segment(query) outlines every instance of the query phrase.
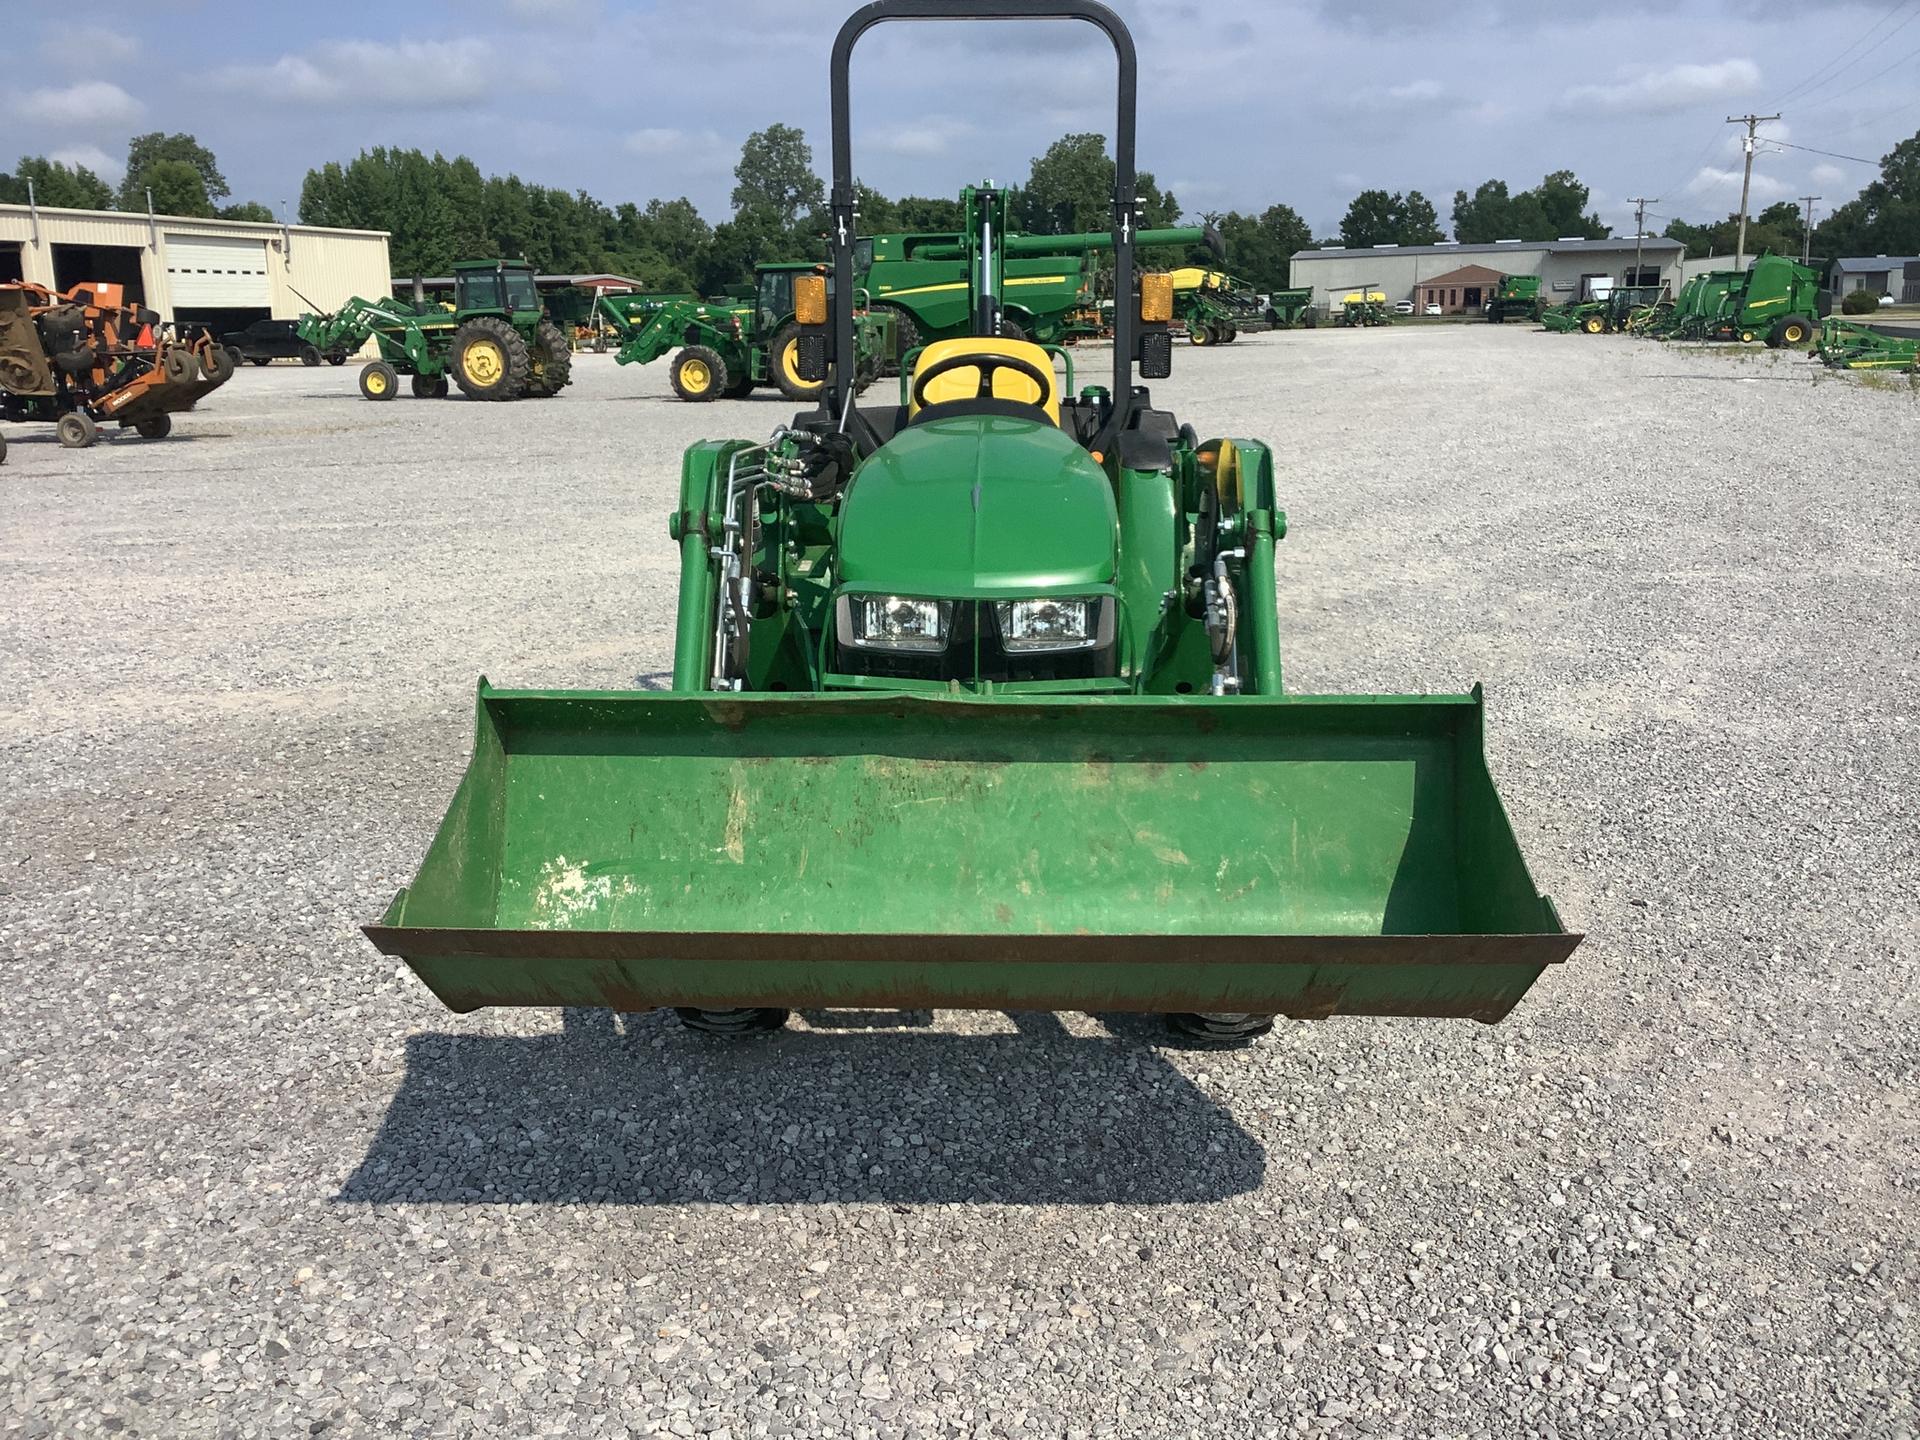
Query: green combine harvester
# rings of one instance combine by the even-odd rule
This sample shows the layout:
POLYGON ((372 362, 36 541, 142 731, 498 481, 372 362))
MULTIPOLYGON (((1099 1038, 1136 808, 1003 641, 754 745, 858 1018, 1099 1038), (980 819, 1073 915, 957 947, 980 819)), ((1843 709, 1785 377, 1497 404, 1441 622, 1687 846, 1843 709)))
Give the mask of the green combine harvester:
POLYGON ((1303 696, 1283 691, 1274 551, 1287 529, 1266 444, 1197 432, 1135 382, 1171 373, 1170 277, 1136 274, 1135 48, 1119 17, 1093 0, 875 0, 845 22, 831 54, 833 295, 821 276, 795 279, 800 367, 828 391, 768 438, 701 441, 686 452, 671 531, 682 560, 672 691, 497 691, 481 681, 474 758, 418 874, 366 933, 458 1012, 493 1005, 673 1008, 694 1028, 731 1035, 780 1026, 792 1007, 961 1008, 1169 1012, 1186 1031, 1232 1043, 1262 1033, 1276 1014, 1502 1018, 1577 943, 1532 881, 1483 759, 1481 694, 1303 696), (1007 192, 973 190, 971 330, 909 354, 895 405, 856 402, 855 207, 847 77, 856 40, 882 20, 1075 17, 1105 31, 1120 61, 1113 201, 1114 346, 1110 376, 1076 377, 1068 351, 1005 336, 1007 192))
POLYGON ((1487 319, 1493 323, 1503 323, 1512 317, 1536 322, 1540 320, 1545 305, 1541 295, 1541 277, 1537 275, 1505 275, 1486 308, 1487 319))
MULTIPOLYGON (((755 267, 755 298, 751 301, 704 301, 689 297, 664 299, 603 295, 596 303, 596 315, 611 327, 619 344, 615 360, 620 364, 648 364, 673 351, 669 377, 673 390, 684 400, 702 402, 720 398, 743 398, 758 386, 770 384, 795 401, 817 401, 824 386, 801 379, 796 365, 797 324, 794 317, 793 293, 795 278, 819 270, 813 262, 762 263, 755 267)), ((897 356, 892 315, 863 309, 857 329, 859 380, 864 385, 879 375, 897 356)))
POLYGON ((355 296, 331 314, 303 314, 295 326, 300 337, 323 353, 355 351, 372 338, 381 357, 362 368, 358 383, 365 399, 385 402, 398 396, 400 374, 410 375, 412 392, 418 398, 446 398, 451 378, 471 400, 503 400, 550 397, 570 383, 572 356, 567 336, 543 314, 532 267, 525 262, 486 260, 455 264, 455 308, 416 307, 390 297, 374 302, 355 296))

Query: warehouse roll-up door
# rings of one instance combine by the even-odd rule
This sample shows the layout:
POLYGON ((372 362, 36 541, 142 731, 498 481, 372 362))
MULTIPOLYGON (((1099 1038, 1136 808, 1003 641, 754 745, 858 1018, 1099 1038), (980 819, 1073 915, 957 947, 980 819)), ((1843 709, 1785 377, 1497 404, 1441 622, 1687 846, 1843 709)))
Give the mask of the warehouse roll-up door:
POLYGON ((267 272, 267 246, 265 241, 171 234, 166 236, 166 262, 171 300, 175 311, 193 309, 268 308, 271 303, 267 272))

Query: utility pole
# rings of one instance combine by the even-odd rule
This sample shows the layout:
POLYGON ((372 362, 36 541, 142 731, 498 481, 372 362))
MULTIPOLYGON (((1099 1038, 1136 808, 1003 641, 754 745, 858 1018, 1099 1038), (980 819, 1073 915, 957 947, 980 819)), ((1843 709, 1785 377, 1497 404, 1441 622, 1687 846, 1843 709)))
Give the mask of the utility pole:
POLYGON ((1745 124, 1748 129, 1743 143, 1745 164, 1739 218, 1735 270, 1745 270, 1744 252, 1749 206, 1751 177, 1756 146, 1756 130, 1759 123, 1781 119, 1778 113, 1766 116, 1750 114, 1742 117, 1727 117, 1726 124, 1745 124))
POLYGON ((1805 218, 1803 228, 1803 244, 1802 265, 1810 264, 1811 233, 1813 220, 1813 207, 1815 202, 1824 197, 1818 196, 1801 196, 1800 198, 1805 207, 1805 218))
POLYGON ((1644 223, 1646 208, 1651 203, 1659 203, 1658 198, 1634 197, 1636 208, 1636 251, 1632 284, 1639 286, 1642 282, 1641 272, 1642 250, 1642 243, 1644 236, 1644 223))

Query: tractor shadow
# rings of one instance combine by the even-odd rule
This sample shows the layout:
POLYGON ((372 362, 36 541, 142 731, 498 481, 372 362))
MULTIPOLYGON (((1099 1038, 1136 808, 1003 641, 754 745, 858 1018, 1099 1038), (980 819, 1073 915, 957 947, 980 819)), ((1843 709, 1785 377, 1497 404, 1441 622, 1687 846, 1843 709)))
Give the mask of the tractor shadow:
POLYGON ((1094 1039, 1070 1035, 1054 1015, 1016 1013, 1017 1034, 931 1034, 927 1012, 895 1012, 890 1019, 824 1011, 815 1028, 726 1041, 684 1030, 670 1015, 566 1011, 562 1033, 531 1037, 418 1034, 408 1041, 406 1075, 365 1157, 335 1196, 340 1203, 615 1204, 619 1205, 855 1203, 1061 1205, 1208 1203, 1256 1189, 1265 1174, 1265 1153, 1235 1119, 1167 1060, 1130 1022, 1094 1039))

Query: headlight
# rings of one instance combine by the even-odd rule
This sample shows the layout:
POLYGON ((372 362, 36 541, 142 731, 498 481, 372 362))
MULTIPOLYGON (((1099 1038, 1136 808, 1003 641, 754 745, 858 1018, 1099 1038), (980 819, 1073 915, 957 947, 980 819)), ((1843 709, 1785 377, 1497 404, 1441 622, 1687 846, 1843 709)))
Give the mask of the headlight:
POLYGON ((996 603, 995 609, 1002 646, 1009 654, 1087 649, 1098 644, 1099 601, 1092 599, 1059 599, 1047 598, 996 603))
POLYGON ((867 648, 920 652, 939 652, 947 646, 952 608, 951 602, 887 595, 850 596, 851 639, 853 644, 867 648))

